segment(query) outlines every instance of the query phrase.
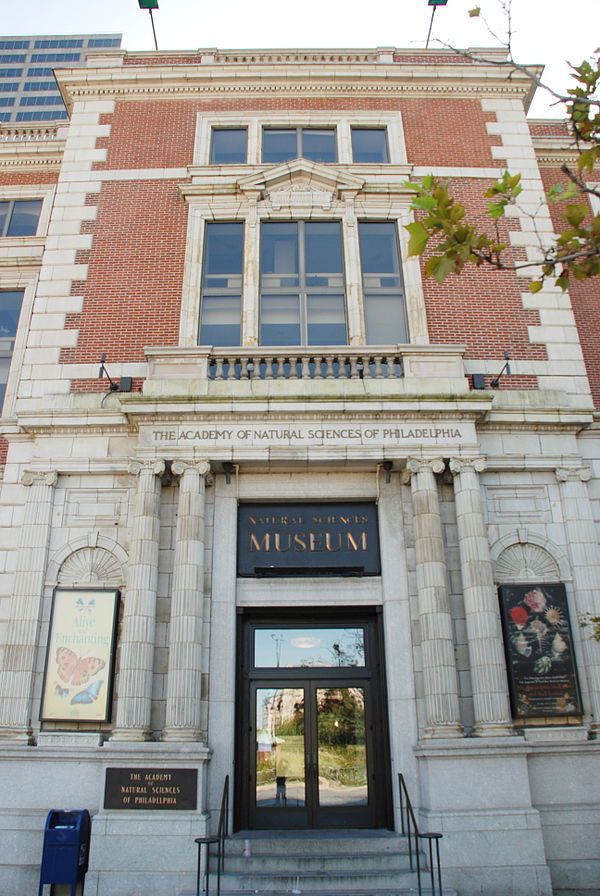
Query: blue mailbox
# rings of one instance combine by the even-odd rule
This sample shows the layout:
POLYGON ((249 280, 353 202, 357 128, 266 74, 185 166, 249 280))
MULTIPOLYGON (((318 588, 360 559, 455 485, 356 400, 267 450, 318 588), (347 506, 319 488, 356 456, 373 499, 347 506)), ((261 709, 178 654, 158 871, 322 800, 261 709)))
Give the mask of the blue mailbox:
POLYGON ((71 896, 75 896, 77 883, 82 880, 82 894, 85 875, 88 869, 91 822, 88 810, 50 810, 46 820, 38 896, 42 896, 44 884, 71 884, 71 896))

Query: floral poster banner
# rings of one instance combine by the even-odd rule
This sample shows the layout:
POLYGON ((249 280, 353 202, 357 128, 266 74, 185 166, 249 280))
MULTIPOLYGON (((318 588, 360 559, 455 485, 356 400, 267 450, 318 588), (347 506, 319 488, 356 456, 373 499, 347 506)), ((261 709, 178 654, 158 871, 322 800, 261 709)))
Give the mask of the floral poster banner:
POLYGON ((120 592, 113 590, 78 590, 56 589, 53 600, 40 719, 44 720, 63 721, 109 721, 110 717, 116 637, 120 592))
POLYGON ((512 706, 515 718, 581 715, 582 711, 574 657, 572 636, 568 612, 566 590, 564 584, 545 584, 541 585, 504 585, 499 588, 499 593, 512 706))

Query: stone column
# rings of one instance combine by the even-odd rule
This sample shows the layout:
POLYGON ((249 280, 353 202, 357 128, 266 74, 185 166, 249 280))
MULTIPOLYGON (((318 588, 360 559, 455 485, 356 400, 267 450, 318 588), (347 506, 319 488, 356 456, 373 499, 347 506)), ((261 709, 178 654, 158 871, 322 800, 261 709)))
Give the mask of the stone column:
MULTIPOLYGON (((556 469, 556 476, 559 481, 564 524, 574 585, 575 609, 577 616, 588 614, 600 617, 600 553, 591 504, 586 483, 593 477, 588 467, 556 469)), ((600 733, 600 648, 596 641, 585 636, 582 639, 584 668, 580 668, 581 673, 586 676, 589 691, 590 711, 592 717, 591 732, 600 733)))
POLYGON ((475 724, 473 733, 478 736, 498 736, 514 734, 508 692, 508 685, 497 591, 494 585, 478 474, 486 468, 485 458, 479 457, 450 460, 450 468, 454 476, 454 486, 459 548, 472 686, 475 724))
POLYGON ((169 652, 166 719, 163 740, 196 741, 201 738, 201 673, 204 585, 204 546, 205 476, 210 470, 210 462, 203 460, 194 464, 176 461, 172 464, 172 472, 180 476, 178 512, 169 634, 169 652))
POLYGON ((155 626, 159 549, 159 520, 161 477, 165 469, 164 460, 132 461, 129 472, 139 477, 134 507, 134 515, 120 648, 120 662, 116 726, 111 740, 149 740, 155 634, 155 626))
POLYGON ((443 459, 424 460, 410 457, 406 469, 410 477, 413 510, 417 581, 426 712, 425 737, 454 737, 463 735, 458 700, 458 688, 454 649, 454 642, 447 588, 447 573, 444 552, 437 485, 434 474, 442 472, 445 466, 443 459))
POLYGON ((42 473, 25 472, 20 482, 29 488, 16 559, 16 566, 0 683, 0 737, 28 741, 32 734, 31 722, 33 689, 36 666, 36 657, 50 533, 54 491, 58 478, 56 472, 42 473))

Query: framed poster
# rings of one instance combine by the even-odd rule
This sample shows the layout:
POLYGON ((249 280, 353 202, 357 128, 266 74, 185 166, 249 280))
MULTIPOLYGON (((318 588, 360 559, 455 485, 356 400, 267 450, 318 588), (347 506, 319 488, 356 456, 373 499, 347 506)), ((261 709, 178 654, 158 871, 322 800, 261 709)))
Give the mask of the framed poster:
POLYGON ((40 719, 56 721, 110 721, 112 691, 120 593, 116 590, 82 589, 58 589, 54 591, 47 649, 40 719))
POLYGON ((538 585, 504 585, 499 587, 499 594, 513 716, 517 718, 581 715, 582 711, 575 662, 565 585, 559 583, 538 585))

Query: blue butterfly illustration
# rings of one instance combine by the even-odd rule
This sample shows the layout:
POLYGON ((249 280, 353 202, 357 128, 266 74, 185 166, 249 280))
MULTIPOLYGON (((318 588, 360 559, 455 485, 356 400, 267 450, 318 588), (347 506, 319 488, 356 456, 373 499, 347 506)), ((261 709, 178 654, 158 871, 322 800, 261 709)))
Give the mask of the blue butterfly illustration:
POLYGON ((96 680, 89 685, 86 689, 75 694, 71 701, 71 704, 89 704, 94 702, 98 697, 99 692, 102 685, 102 681, 96 680))
POLYGON ((57 683, 56 682, 55 689, 55 695, 61 698, 64 698, 68 696, 69 692, 69 688, 63 688, 57 683))
POLYGON ((93 597, 88 600, 87 603, 79 596, 76 600, 76 606, 79 613, 86 611, 90 613, 95 609, 96 599, 93 597))

